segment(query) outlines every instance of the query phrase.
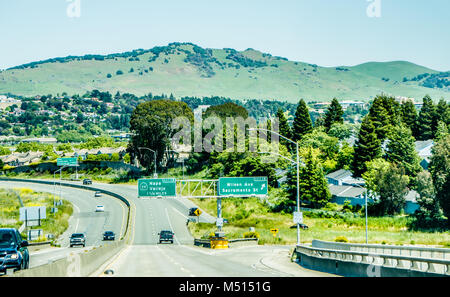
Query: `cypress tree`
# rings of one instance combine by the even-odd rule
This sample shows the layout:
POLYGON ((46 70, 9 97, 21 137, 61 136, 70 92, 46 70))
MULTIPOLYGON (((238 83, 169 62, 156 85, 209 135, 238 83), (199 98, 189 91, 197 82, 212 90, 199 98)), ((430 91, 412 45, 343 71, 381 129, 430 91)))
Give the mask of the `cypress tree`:
POLYGON ((399 107, 398 103, 396 103, 394 98, 383 95, 378 95, 374 100, 370 108, 368 115, 375 128, 376 134, 378 139, 383 142, 386 138, 390 129, 397 124, 400 120, 400 116, 399 107))
POLYGON ((417 137, 417 132, 416 132, 418 116, 417 111, 415 106, 411 100, 408 100, 408 101, 402 104, 401 107, 401 114, 402 122, 411 130, 412 134, 416 139, 417 137))
POLYGON ((367 115, 363 120, 361 127, 359 132, 358 139, 355 144, 354 149, 354 156, 353 161, 351 165, 351 169, 355 177, 359 177, 365 172, 367 168, 365 163, 381 156, 381 141, 377 137, 374 126, 367 115))
POLYGON ((411 131, 408 127, 402 126, 395 126, 391 132, 388 138, 389 142, 387 146, 386 159, 392 163, 397 164, 398 167, 404 170, 405 174, 409 176, 411 181, 410 185, 414 185, 417 174, 421 171, 421 167, 419 162, 419 157, 415 149, 415 140, 411 133, 411 131))
POLYGON ((297 107, 293 124, 292 132, 292 136, 294 141, 298 141, 301 140, 304 135, 309 133, 313 130, 311 118, 309 113, 308 108, 304 100, 302 99, 301 99, 297 107))
POLYGON ((334 98, 331 103, 325 115, 324 124, 324 125, 325 126, 327 133, 331 127, 334 123, 343 123, 343 115, 344 113, 342 107, 336 98, 334 98))
POLYGON ((417 129, 417 140, 428 140, 433 138, 433 123, 435 120, 435 107, 431 98, 428 95, 423 98, 423 105, 421 110, 419 114, 417 129))
MULTIPOLYGON (((287 120, 282 109, 279 108, 276 115, 279 121, 279 134, 287 138, 292 139, 292 132, 287 120)), ((280 138, 280 143, 284 145, 288 148, 292 149, 292 143, 282 138, 280 138)))

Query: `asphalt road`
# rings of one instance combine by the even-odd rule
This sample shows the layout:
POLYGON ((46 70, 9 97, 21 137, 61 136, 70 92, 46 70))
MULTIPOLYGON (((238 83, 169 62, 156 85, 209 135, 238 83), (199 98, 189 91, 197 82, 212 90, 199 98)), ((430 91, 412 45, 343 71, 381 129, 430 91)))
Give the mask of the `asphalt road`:
MULTIPOLYGON (((114 276, 121 277, 145 277, 149 276, 166 277, 267 277, 330 276, 330 275, 305 269, 290 261, 290 252, 293 246, 255 246, 236 248, 225 250, 211 250, 193 246, 194 240, 186 227, 189 208, 195 206, 192 202, 186 199, 141 199, 137 197, 137 186, 104 184, 95 183, 91 186, 114 192, 127 198, 135 210, 131 226, 131 244, 125 248, 96 271, 92 276, 107 276, 103 273, 108 269, 114 271, 114 276), (175 233, 174 244, 159 244, 158 234, 161 230, 171 230, 175 233)), ((103 197, 99 199, 110 212, 103 215, 94 213, 94 209, 97 202, 93 197, 93 192, 87 192, 81 195, 79 189, 63 188, 63 197, 74 203, 80 209, 71 224, 71 228, 80 232, 86 231, 91 239, 89 245, 100 244, 101 240, 97 237, 106 229, 111 229, 118 233, 124 219, 123 212, 123 203, 113 197, 103 197)), ((58 253, 64 254, 61 248, 58 252, 43 252, 32 255, 32 262, 53 257, 58 253)), ((210 215, 204 212, 200 217, 201 222, 215 223, 214 213, 210 215)), ((35 185, 30 183, 26 186, 33 189, 44 189, 53 186, 35 185)))
MULTIPOLYGON (((94 192, 72 188, 62 187, 61 192, 62 199, 70 201, 73 205, 74 211, 69 223, 69 229, 59 238, 58 242, 62 248, 49 248, 30 253, 30 267, 34 267, 66 257, 71 253, 78 253, 96 246, 100 246, 103 242, 102 237, 104 231, 114 231, 117 238, 125 232, 125 223, 127 212, 126 206, 122 202, 115 198, 106 196, 98 197, 94 197, 94 192), (86 233, 86 248, 80 247, 69 248, 69 238, 72 233, 86 233), (96 205, 101 205, 105 206, 105 212, 95 213, 96 205)), ((0 188, 21 188, 25 187, 36 191, 43 192, 55 193, 55 188, 53 186, 40 184, 16 182, 8 182, 0 181, 0 188)), ((59 187, 57 187, 56 193, 59 195, 59 187)))

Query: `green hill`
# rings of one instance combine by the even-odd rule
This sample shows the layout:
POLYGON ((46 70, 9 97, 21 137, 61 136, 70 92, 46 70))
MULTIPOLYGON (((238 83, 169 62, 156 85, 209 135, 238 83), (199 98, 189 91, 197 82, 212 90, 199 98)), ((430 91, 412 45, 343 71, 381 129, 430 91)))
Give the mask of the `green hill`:
POLYGON ((449 98, 450 88, 446 84, 449 80, 449 73, 443 73, 410 63, 401 61, 380 63, 372 62, 350 67, 322 67, 301 62, 295 62, 251 49, 240 52, 232 49, 205 49, 189 43, 172 43, 167 46, 157 47, 146 50, 140 49, 129 52, 104 56, 98 55, 72 56, 31 63, 11 68, 0 72, 0 94, 7 93, 26 96, 58 93, 81 94, 96 89, 113 93, 117 91, 142 95, 150 93, 157 94, 172 94, 177 97, 188 96, 221 96, 239 99, 273 99, 297 102, 300 97, 308 101, 324 101, 336 97, 341 100, 367 100, 381 93, 420 99, 427 94, 435 98, 449 98), (439 78, 437 86, 429 83, 424 87, 424 79, 439 78), (426 72, 429 77, 422 77, 426 72))

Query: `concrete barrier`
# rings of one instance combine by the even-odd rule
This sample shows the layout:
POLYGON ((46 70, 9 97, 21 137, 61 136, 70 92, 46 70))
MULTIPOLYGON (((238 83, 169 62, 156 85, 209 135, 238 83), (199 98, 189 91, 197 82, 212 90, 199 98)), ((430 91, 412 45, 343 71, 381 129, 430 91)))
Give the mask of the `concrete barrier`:
POLYGON ((411 277, 450 276, 450 260, 423 258, 385 254, 381 254, 333 249, 327 249, 303 246, 297 246, 294 252, 298 263, 307 268, 329 273, 345 276, 366 277, 411 277))

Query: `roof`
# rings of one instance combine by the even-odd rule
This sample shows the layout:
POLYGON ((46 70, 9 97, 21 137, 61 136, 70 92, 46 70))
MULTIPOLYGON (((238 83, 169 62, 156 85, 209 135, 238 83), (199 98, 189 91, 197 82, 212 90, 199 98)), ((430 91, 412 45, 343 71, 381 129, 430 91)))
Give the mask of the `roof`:
POLYGON ((365 189, 363 188, 351 186, 345 186, 329 185, 329 187, 330 191, 333 196, 351 198, 358 198, 364 195, 365 189))
POLYGON ((432 140, 429 140, 425 141, 416 141, 415 144, 415 148, 418 153, 420 157, 424 158, 425 157, 430 157, 432 156, 432 152, 431 149, 432 149, 434 145, 434 141, 432 140))
POLYGON ((338 180, 341 180, 348 177, 352 177, 352 172, 348 170, 343 169, 330 173, 325 177, 338 180))

